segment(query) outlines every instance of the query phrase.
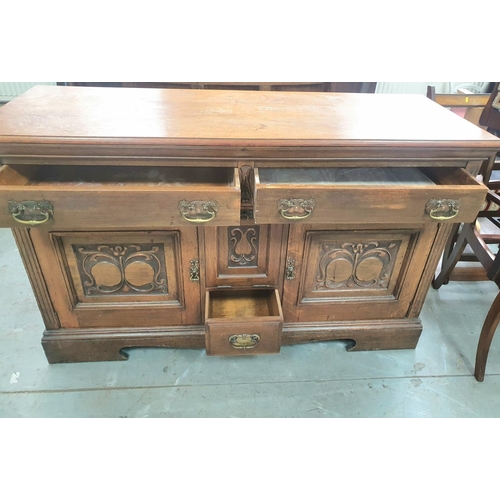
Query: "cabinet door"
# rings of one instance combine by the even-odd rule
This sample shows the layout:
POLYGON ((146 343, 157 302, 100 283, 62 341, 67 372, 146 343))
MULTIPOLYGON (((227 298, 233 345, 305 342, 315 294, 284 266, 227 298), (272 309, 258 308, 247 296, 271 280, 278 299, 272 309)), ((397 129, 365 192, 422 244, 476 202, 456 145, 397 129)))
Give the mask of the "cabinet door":
POLYGON ((284 286, 283 309, 285 322, 389 319, 405 317, 423 272, 436 232, 436 226, 428 225, 417 228, 371 230, 337 230, 321 228, 309 225, 296 225, 291 228, 287 258, 287 272, 284 286))
POLYGON ((273 225, 257 225, 204 228, 205 241, 206 275, 206 287, 251 286, 261 286, 278 287, 282 279, 283 268, 281 261, 285 248, 284 238, 286 238, 285 230, 283 225, 277 224, 273 225))
POLYGON ((198 258, 198 246, 196 228, 183 228, 183 230, 118 232, 50 232, 32 229, 32 238, 52 302, 60 320, 61 327, 69 328, 144 327, 195 324, 201 323, 199 273, 195 269, 198 258))

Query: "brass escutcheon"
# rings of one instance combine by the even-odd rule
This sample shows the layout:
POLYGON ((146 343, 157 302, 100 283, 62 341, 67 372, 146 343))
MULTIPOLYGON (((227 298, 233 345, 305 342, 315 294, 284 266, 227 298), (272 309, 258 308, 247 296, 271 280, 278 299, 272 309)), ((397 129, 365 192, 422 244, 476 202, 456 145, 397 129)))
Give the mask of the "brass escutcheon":
POLYGON ((285 276, 286 280, 291 280, 295 279, 295 259, 291 258, 287 258, 286 263, 286 267, 285 276))
POLYGON ((216 217, 219 208, 217 201, 213 200, 204 201, 200 200, 186 201, 188 200, 181 200, 178 205, 179 212, 185 220, 194 223, 206 223, 212 220, 216 217))
POLYGON ((239 334, 237 335, 233 335, 228 338, 229 342, 233 348, 238 349, 252 349, 257 345, 260 340, 260 336, 256 334, 239 334))
POLYGON ((28 201, 18 202, 11 199, 8 203, 8 208, 14 220, 19 223, 30 225, 40 225, 47 222, 53 214, 54 211, 51 203, 45 200, 39 201, 28 201))
POLYGON ((300 220, 309 217, 312 213, 316 204, 315 200, 313 198, 305 199, 290 198, 288 199, 280 199, 278 205, 278 211, 283 218, 290 220, 300 220))
POLYGON ((431 199, 426 203, 425 211, 432 219, 437 220, 448 220, 454 218, 459 212, 460 204, 460 200, 448 199, 431 199))
POLYGON ((190 274, 190 281, 199 281, 200 279, 200 272, 199 274, 200 268, 198 259, 192 259, 190 262, 190 266, 189 270, 190 274))

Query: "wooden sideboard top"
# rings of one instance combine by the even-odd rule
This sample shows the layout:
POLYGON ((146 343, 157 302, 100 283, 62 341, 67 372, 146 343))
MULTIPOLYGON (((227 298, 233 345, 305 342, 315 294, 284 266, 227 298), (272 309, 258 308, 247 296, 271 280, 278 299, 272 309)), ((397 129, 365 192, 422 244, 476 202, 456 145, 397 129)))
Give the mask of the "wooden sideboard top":
POLYGON ((249 91, 78 87, 37 86, 0 109, 0 154, 10 153, 5 145, 100 146, 155 146, 284 147, 296 146, 318 147, 407 146, 413 148, 475 148, 500 149, 499 139, 450 112, 423 96, 417 95, 249 91))

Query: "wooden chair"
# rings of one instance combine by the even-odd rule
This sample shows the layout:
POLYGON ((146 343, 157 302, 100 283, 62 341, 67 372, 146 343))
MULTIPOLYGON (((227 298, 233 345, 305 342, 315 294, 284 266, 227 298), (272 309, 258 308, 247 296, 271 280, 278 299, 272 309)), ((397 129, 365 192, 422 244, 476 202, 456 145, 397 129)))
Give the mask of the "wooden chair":
MULTIPOLYGON (((475 222, 470 224, 464 224, 459 232, 458 224, 448 241, 443 256, 442 269, 433 282, 433 288, 438 289, 444 284, 448 283, 451 274, 460 260, 470 261, 474 260, 480 262, 485 272, 485 278, 494 281, 500 289, 500 250, 495 253, 487 246, 491 244, 500 245, 500 234, 481 234, 478 224, 475 222), (464 251, 468 245, 471 249, 473 254, 465 254, 464 251)), ((480 382, 484 380, 485 370, 489 349, 495 332, 500 320, 500 292, 491 306, 483 325, 478 344, 476 356, 475 375, 476 380, 480 382)), ((489 188, 485 204, 477 217, 487 219, 495 226, 500 228, 500 179, 494 174, 500 171, 500 162, 498 158, 493 165, 485 165, 482 171, 483 181, 489 188)), ((499 135, 500 127, 495 129, 500 123, 500 111, 492 107, 499 93, 500 85, 496 83, 494 89, 487 101, 479 119, 479 124, 487 128, 489 132, 499 135)))
MULTIPOLYGON (((459 93, 453 94, 436 94, 434 86, 428 86, 427 91, 427 97, 452 111, 455 111, 465 119, 478 126, 481 114, 488 101, 490 94, 474 94, 459 90, 459 93)), ((442 262, 450 265, 443 266, 441 274, 433 281, 433 286, 437 289, 443 284, 447 284, 450 280, 467 281, 484 280, 488 279, 483 268, 475 266, 460 267, 456 267, 457 261, 450 261, 451 252, 457 240, 460 227, 460 224, 455 224, 447 241, 443 254, 442 262)), ((494 212, 500 208, 492 198, 488 197, 483 206, 481 212, 494 212)), ((461 261, 478 261, 473 253, 464 253, 463 249, 457 259, 461 261)), ((480 172, 484 182, 485 172, 480 172)))

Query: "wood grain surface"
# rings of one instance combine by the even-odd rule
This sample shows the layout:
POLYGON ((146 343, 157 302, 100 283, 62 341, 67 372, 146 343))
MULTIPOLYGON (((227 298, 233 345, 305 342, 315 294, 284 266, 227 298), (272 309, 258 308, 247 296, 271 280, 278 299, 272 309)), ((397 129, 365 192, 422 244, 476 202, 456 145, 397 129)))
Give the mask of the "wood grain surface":
POLYGON ((132 141, 144 144, 211 145, 281 145, 342 146, 398 143, 426 147, 487 147, 500 149, 500 140, 420 95, 288 92, 245 92, 224 90, 158 89, 37 86, 0 109, 0 152, 2 143, 75 144, 128 144, 132 141))

